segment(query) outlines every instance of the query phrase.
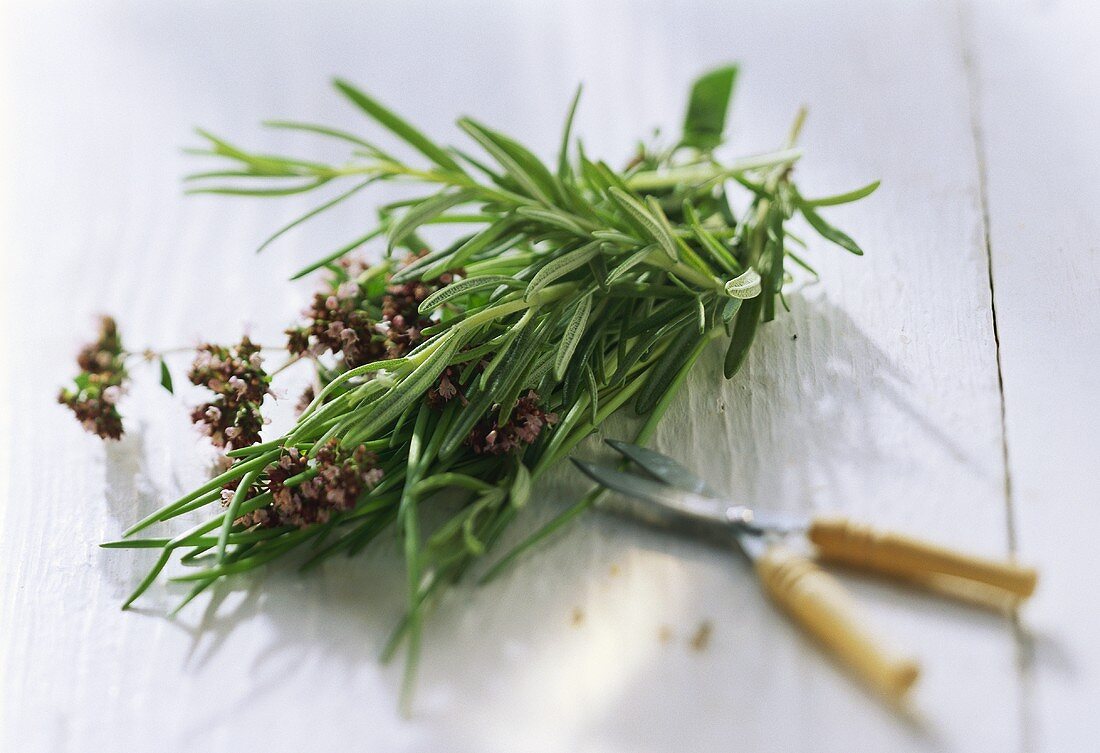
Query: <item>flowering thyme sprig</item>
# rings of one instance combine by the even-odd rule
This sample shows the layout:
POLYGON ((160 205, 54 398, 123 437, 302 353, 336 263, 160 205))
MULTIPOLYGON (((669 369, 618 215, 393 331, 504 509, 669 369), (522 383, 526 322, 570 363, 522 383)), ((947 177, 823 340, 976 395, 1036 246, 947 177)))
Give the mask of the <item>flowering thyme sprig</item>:
MULTIPOLYGON (((341 259, 324 289, 315 294, 310 305, 302 314, 306 323, 286 329, 289 352, 297 355, 330 353, 339 357, 343 367, 352 368, 386 358, 400 358, 423 341, 423 330, 433 322, 419 313, 419 305, 432 293, 456 280, 454 273, 447 273, 432 281, 417 280, 391 285, 390 263, 374 269, 359 259, 341 259), (379 299, 376 293, 380 286, 384 291, 379 299)), ((418 258, 414 255, 409 257, 404 266, 411 264, 418 258)))
POLYGON ((518 400, 510 415, 502 420, 499 414, 491 414, 476 425, 467 439, 467 443, 475 454, 504 455, 526 447, 536 441, 545 427, 558 423, 558 416, 554 413, 545 411, 540 404, 539 396, 531 389, 526 395, 518 400))
POLYGON ((117 408, 117 404, 123 393, 128 377, 125 365, 125 356, 115 319, 105 316, 100 319, 100 330, 96 341, 83 347, 77 357, 77 363, 81 371, 74 379, 75 389, 64 388, 59 392, 58 401, 72 410, 84 429, 105 439, 120 439, 123 433, 122 417, 117 408))
MULTIPOLYGON (((304 528, 329 521, 334 514, 352 510, 362 493, 374 488, 382 478, 384 472, 376 466, 377 457, 362 446, 350 452, 341 449, 334 439, 322 446, 311 460, 296 448, 289 448, 266 472, 266 477, 258 480, 249 490, 247 499, 253 499, 267 492, 272 499, 269 503, 248 512, 235 519, 236 524, 246 529, 256 527, 273 528, 286 526, 304 528)), ((239 485, 239 480, 226 485, 222 493, 223 506, 229 507, 239 485)))
POLYGON ((442 410, 451 400, 458 399, 463 406, 469 403, 461 386, 461 370, 456 366, 447 366, 439 376, 434 385, 426 392, 426 401, 434 410, 442 410))
POLYGON ((244 447, 260 442, 260 433, 264 424, 261 408, 264 398, 270 391, 270 377, 263 367, 259 348, 246 335, 238 345, 229 347, 207 344, 200 347, 188 375, 193 385, 206 387, 215 394, 214 399, 194 407, 191 418, 210 438, 216 447, 232 449, 244 447))
MULTIPOLYGON (((177 552, 188 562, 217 547, 202 569, 175 578, 194 584, 189 599, 227 575, 252 569, 310 543, 308 566, 340 552, 355 553, 384 531, 395 529, 403 541, 408 577, 408 614, 395 633, 386 655, 407 644, 406 700, 414 675, 423 609, 439 591, 460 578, 493 546, 530 496, 531 485, 628 402, 643 419, 634 441, 645 443, 709 341, 726 339, 725 374, 731 377, 743 363, 760 323, 772 319, 788 273, 787 262, 805 266, 786 224, 797 215, 828 240, 859 254, 852 239, 823 220, 816 208, 862 198, 876 185, 820 200, 806 200, 791 181, 799 119, 782 150, 732 161, 717 158, 736 69, 729 67, 706 74, 692 90, 682 139, 670 147, 646 146, 623 172, 588 157, 572 137, 573 100, 556 164, 549 167, 518 142, 465 117, 457 123, 488 158, 440 146, 370 97, 342 81, 336 86, 354 105, 424 158, 409 165, 361 136, 312 125, 281 122, 275 126, 308 131, 354 145, 347 163, 335 165, 249 152, 208 134, 208 155, 232 162, 231 168, 201 173, 194 179, 255 178, 259 185, 203 183, 198 192, 279 196, 346 182, 350 187, 276 233, 272 239, 382 179, 419 182, 427 194, 380 208, 377 226, 295 275, 329 267, 335 276, 308 309, 305 323, 289 331, 291 352, 311 355, 319 389, 286 436, 249 446, 213 421, 233 447, 228 471, 133 525, 126 537, 217 501, 227 486, 226 507, 206 522, 172 539, 126 539, 107 546, 159 546, 163 556, 127 603, 138 597, 177 552), (466 494, 467 506, 432 531, 422 531, 421 504, 445 487, 466 494), (342 259, 376 237, 386 239, 386 258, 368 269, 342 259), (457 237, 431 250, 418 233, 428 224, 453 226, 457 237), (406 250, 418 256, 404 267, 394 262, 406 250)), ((593 491, 494 564, 486 579, 593 503, 600 493, 593 491)))
POLYGON ((367 292, 357 278, 368 268, 358 260, 346 259, 340 261, 335 274, 323 290, 315 294, 310 306, 303 313, 306 323, 286 330, 289 352, 297 355, 330 353, 341 356, 345 367, 352 368, 385 357, 386 353, 383 336, 377 329, 375 319, 367 306, 367 292))

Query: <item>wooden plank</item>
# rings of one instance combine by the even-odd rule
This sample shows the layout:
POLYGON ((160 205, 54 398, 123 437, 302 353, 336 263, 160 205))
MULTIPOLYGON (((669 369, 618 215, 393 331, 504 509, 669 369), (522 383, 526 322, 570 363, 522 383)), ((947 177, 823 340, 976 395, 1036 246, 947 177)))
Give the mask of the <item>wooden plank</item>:
MULTIPOLYGON (((564 107, 578 78, 588 85, 578 125, 590 150, 620 161, 649 123, 678 127, 686 84, 702 67, 738 56, 746 62, 735 120, 737 149, 773 148, 800 103, 811 107, 801 185, 810 193, 829 193, 881 176, 883 192, 865 204, 830 212, 869 249, 865 260, 813 243, 824 281, 791 294, 792 312, 768 327, 744 374, 719 385, 717 353, 693 379, 656 441, 753 504, 794 511, 840 510, 990 554, 1006 551, 999 401, 976 167, 955 8, 945 1, 888 5, 866 0, 842 5, 617 5, 373 8, 367 17, 358 3, 257 7, 227 4, 133 12, 123 4, 20 7, 13 14, 13 97, 24 108, 14 134, 13 165, 22 189, 12 198, 13 348, 35 359, 12 378, 13 481, 0 552, 0 651, 7 708, 0 743, 26 750, 232 749, 244 738, 270 752, 343 746, 416 750, 848 750, 1009 749, 1017 743, 1019 700, 1012 639, 1002 620, 869 582, 848 579, 877 625, 924 658, 927 671, 908 722, 862 691, 767 605, 746 570, 729 554, 592 516, 494 586, 451 593, 428 623, 417 720, 403 723, 394 710, 398 670, 374 660, 401 608, 404 577, 392 542, 304 581, 287 570, 232 584, 210 608, 198 603, 173 622, 160 616, 180 592, 160 588, 137 615, 116 611, 149 557, 99 551, 94 544, 203 474, 181 410, 154 388, 133 395, 130 440, 103 449, 51 403, 54 386, 40 375, 65 374, 88 315, 106 305, 118 312, 132 343, 233 338, 245 319, 258 339, 272 341, 309 292, 281 282, 300 263, 348 238, 363 220, 351 208, 255 260, 252 244, 307 202, 266 204, 180 199, 176 179, 191 165, 175 153, 193 122, 262 146, 288 143, 257 132, 252 123, 269 114, 362 125, 320 85, 334 71, 360 81, 438 136, 458 112, 471 112, 552 154, 564 107)), ((561 508, 583 487, 565 472, 543 487, 525 527, 561 508)))
POLYGON ((1000 339, 1017 553, 1042 567, 1040 590, 1021 620, 1020 659, 1024 680, 1024 750, 1046 751, 1085 749, 1100 739, 1100 723, 1094 711, 1100 695, 1100 651, 1094 637, 1100 621, 1100 579, 1095 570, 1095 534, 1100 524, 1095 468, 1100 446, 1095 428, 1100 420, 1100 375, 1096 367, 1100 346, 1100 279, 1097 238, 1100 234, 1100 145, 1095 136, 1100 117, 1100 12, 1093 2, 1069 2, 1054 4, 973 2, 970 30, 985 151, 993 278, 1000 339))

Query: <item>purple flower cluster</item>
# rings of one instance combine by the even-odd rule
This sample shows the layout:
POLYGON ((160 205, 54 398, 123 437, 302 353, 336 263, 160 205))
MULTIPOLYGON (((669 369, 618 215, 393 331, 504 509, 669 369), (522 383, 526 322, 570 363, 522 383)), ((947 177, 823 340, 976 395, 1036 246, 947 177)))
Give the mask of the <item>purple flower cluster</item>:
MULTIPOLYGON (((302 313, 308 323, 287 330, 289 352, 299 355, 311 352, 319 354, 329 352, 341 356, 346 366, 351 368, 386 357, 385 343, 370 316, 366 303, 366 292, 353 278, 330 282, 330 291, 316 293, 310 306, 302 313)), ((348 264, 341 278, 356 269, 348 264)))
POLYGON ((327 282, 325 290, 315 294, 310 306, 302 313, 306 323, 287 330, 289 352, 299 355, 331 353, 340 357, 348 369, 378 360, 398 358, 406 354, 423 340, 422 330, 433 322, 419 314, 418 307, 431 293, 453 281, 454 275, 449 273, 432 282, 418 281, 385 286, 384 290, 368 290, 368 285, 358 282, 368 268, 362 261, 343 261, 335 276, 327 282))
POLYGON ((462 405, 466 405, 468 401, 460 383, 460 371, 458 366, 451 365, 446 367, 437 379, 434 385, 427 391, 426 398, 429 405, 435 410, 441 410, 447 403, 456 398, 460 400, 462 405))
POLYGON ((77 363, 81 371, 75 379, 75 389, 63 388, 58 395, 58 401, 72 410, 77 419, 86 430, 105 439, 120 439, 123 433, 122 417, 116 407, 124 389, 127 377, 124 361, 125 356, 116 323, 111 317, 103 316, 100 321, 100 332, 96 341, 85 346, 78 354, 77 363))
MULTIPOLYGON (((271 491, 272 503, 237 518, 236 522, 247 527, 271 527, 290 526, 302 528, 328 521, 334 513, 352 510, 362 492, 372 489, 382 479, 383 471, 376 466, 377 458, 361 446, 350 452, 341 450, 337 441, 333 440, 321 448, 311 462, 295 448, 288 449, 276 463, 267 470, 265 482, 251 488, 248 497, 254 497, 265 491, 271 491)), ((237 487, 235 483, 223 490, 223 502, 227 505, 237 487)))
POLYGON ((231 449, 252 445, 260 441, 260 434, 264 421, 260 410, 264 397, 270 390, 270 377, 263 368, 259 348, 245 336, 238 346, 228 347, 208 344, 199 348, 189 374, 191 383, 205 387, 215 393, 215 398, 196 407, 190 418, 203 429, 217 447, 231 449))
POLYGON ((476 425, 466 442, 476 454, 503 455, 517 449, 521 449, 532 443, 538 438, 544 427, 558 422, 557 414, 541 409, 539 395, 531 389, 526 395, 518 400, 507 421, 502 425, 491 414, 476 425))

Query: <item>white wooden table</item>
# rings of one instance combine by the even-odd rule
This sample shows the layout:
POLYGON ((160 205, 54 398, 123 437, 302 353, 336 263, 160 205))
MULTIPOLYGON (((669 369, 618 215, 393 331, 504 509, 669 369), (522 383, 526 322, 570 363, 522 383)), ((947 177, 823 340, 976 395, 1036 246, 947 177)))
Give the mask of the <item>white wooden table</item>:
MULTIPOLYGON (((4 72, 3 235, 6 313, 4 438, 10 470, 0 512, 0 746, 6 751, 728 751, 1085 751, 1100 744, 1100 582, 1096 575, 1100 322, 1100 15, 1090 0, 747 3, 127 3, 122 2, 9 4, 0 20, 4 72), (392 542, 305 579, 285 568, 240 581, 170 620, 163 616, 180 592, 160 587, 134 613, 117 610, 151 556, 97 548, 133 520, 201 478, 208 456, 188 429, 184 407, 153 387, 135 392, 125 441, 105 448, 52 402, 96 311, 114 311, 133 346, 231 339, 247 326, 258 340, 276 341, 311 289, 285 283, 289 271, 354 235, 365 215, 349 207, 255 258, 254 243, 309 202, 183 198, 177 179, 191 166, 179 150, 197 124, 252 145, 319 150, 318 142, 262 132, 260 118, 287 117, 358 127, 362 122, 325 85, 332 73, 352 78, 442 139, 458 140, 452 118, 468 111, 552 154, 569 94, 579 79, 587 84, 578 125, 590 151, 620 162, 652 125, 678 129, 687 84, 697 72, 731 58, 744 63, 735 106, 733 151, 775 147, 799 103, 810 107, 800 182, 809 193, 832 193, 881 177, 884 186, 873 199, 831 213, 869 252, 860 260, 816 242, 812 253, 824 279, 790 294, 793 310, 765 328, 747 368, 731 383, 721 382, 718 352, 698 368, 655 442, 751 503, 791 511, 842 511, 991 555, 1013 554, 1042 568, 1040 590, 1018 622, 877 583, 846 578, 876 625, 925 660, 910 716, 894 713, 845 675, 764 601, 748 571, 732 555, 590 514, 492 586, 453 591, 429 618, 415 716, 406 722, 395 711, 400 668, 377 663, 379 649, 403 606, 402 564, 392 542), (706 647, 691 646, 702 625, 712 628, 706 647)), ((543 486, 511 541, 561 509, 584 488, 570 472, 543 486)))

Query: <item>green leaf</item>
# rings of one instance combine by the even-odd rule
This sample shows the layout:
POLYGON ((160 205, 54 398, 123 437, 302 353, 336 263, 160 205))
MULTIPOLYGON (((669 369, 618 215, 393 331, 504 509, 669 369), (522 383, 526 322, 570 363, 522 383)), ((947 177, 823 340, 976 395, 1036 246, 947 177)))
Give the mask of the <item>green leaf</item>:
POLYGON ((600 251, 601 241, 593 241, 582 246, 544 264, 531 280, 525 293, 525 300, 530 300, 540 291, 552 282, 583 266, 600 251))
POLYGON ((420 226, 455 206, 470 202, 476 196, 476 192, 470 189, 463 189, 455 191, 445 191, 425 199, 409 208, 390 229, 388 247, 392 249, 398 246, 420 226))
POLYGON ((711 71, 696 80, 692 88, 685 118, 682 144, 702 150, 711 150, 721 143, 726 121, 727 113, 738 71, 737 66, 729 65, 711 71))
POLYGON ((478 277, 472 277, 451 284, 437 291, 426 298, 420 305, 418 309, 419 313, 426 314, 450 301, 457 297, 487 288, 496 288, 502 285, 515 287, 523 285, 522 281, 518 281, 514 277, 501 275, 487 275, 478 277))
POLYGON ((531 197, 548 206, 554 205, 553 197, 557 194, 554 177, 538 158, 517 142, 478 123, 469 118, 463 118, 458 121, 458 125, 491 155, 522 188, 531 197))
POLYGON ((275 177, 302 174, 294 169, 306 166, 314 168, 325 166, 319 164, 279 157, 255 155, 239 148, 203 129, 196 129, 197 134, 209 141, 213 147, 211 154, 236 160, 247 166, 253 175, 260 177, 275 177))
POLYGON ((554 374, 556 379, 561 380, 564 375, 576 348, 585 331, 592 306, 592 294, 588 294, 581 299, 571 317, 557 351, 554 366, 554 374))
POLYGON ((510 382, 517 377, 517 362, 524 360, 516 354, 523 356, 527 351, 526 345, 530 328, 524 327, 509 345, 508 352, 496 372, 496 376, 488 386, 471 397, 471 401, 457 416, 444 437, 439 451, 441 457, 448 457, 458 450, 469 434, 474 425, 486 414, 502 392, 507 391, 510 382))
POLYGON ((736 271, 740 266, 728 249, 711 233, 705 228, 700 220, 694 207, 690 201, 685 199, 683 206, 684 216, 703 248, 728 272, 736 271))
POLYGON ((224 485, 240 477, 252 468, 265 466, 279 455, 281 449, 275 449, 246 461, 237 463, 223 473, 193 490, 188 494, 148 515, 136 523, 124 532, 122 536, 129 537, 153 524, 173 517, 186 507, 189 503, 212 492, 212 500, 224 485))
POLYGON ((517 545, 491 567, 481 578, 478 583, 482 585, 488 583, 503 572, 520 557, 539 543, 564 526, 605 495, 607 491, 600 489, 594 489, 583 498, 556 516, 517 545))
POLYGON ((440 274, 450 268, 461 268, 472 258, 488 248, 501 239, 510 228, 515 220, 510 216, 506 216, 479 231, 458 245, 450 259, 433 264, 430 270, 425 272, 425 278, 429 279, 440 274))
POLYGON ((788 257, 797 265, 817 278, 821 278, 816 269, 798 255, 792 252, 787 247, 785 254, 788 257))
POLYGON ((761 294, 762 286, 762 280, 760 275, 750 266, 744 273, 726 282, 724 286, 726 294, 733 298, 746 299, 753 298, 761 294))
POLYGON ((610 194, 616 202, 622 208, 652 237, 671 259, 678 260, 677 244, 664 225, 656 217, 651 214, 649 209, 626 191, 615 185, 608 189, 610 194))
POLYGON ((541 357, 536 357, 539 352, 545 350, 546 334, 546 326, 537 328, 533 327, 525 329, 523 338, 518 339, 508 361, 502 368, 496 380, 500 388, 497 396, 499 421, 503 423, 507 421, 524 387, 534 384, 536 376, 541 377, 536 371, 544 367, 548 370, 553 351, 542 353, 541 357))
POLYGON ((569 151, 569 143, 575 116, 583 88, 583 85, 578 85, 576 92, 574 96, 568 113, 563 132, 559 154, 558 175, 560 179, 565 180, 571 173, 568 153, 569 151))
POLYGON ((649 245, 631 255, 612 270, 606 279, 604 284, 610 286, 628 271, 639 264, 644 262, 651 253, 658 250, 656 245, 649 245))
POLYGON ((668 239, 672 247, 672 258, 678 260, 681 250, 687 260, 698 266, 706 274, 707 269, 698 258, 696 254, 677 236, 663 209, 659 200, 651 195, 646 195, 646 205, 652 216, 662 229, 662 235, 668 239))
POLYGON ((219 533, 217 547, 217 560, 220 565, 225 563, 228 539, 237 518, 241 507, 247 498, 248 493, 259 475, 262 469, 257 468, 245 474, 239 483, 230 502, 224 517, 219 533))
POLYGON ((609 290, 606 280, 608 274, 608 270, 604 254, 598 254, 589 260, 588 265, 592 275, 601 291, 606 294, 609 290))
POLYGON ((511 486, 509 496, 509 500, 512 506, 516 508, 521 508, 525 506, 530 498, 531 486, 531 475, 526 466, 521 463, 516 467, 516 473, 511 486))
POLYGON ((676 340, 664 353, 650 371, 645 383, 638 394, 635 404, 635 411, 639 416, 648 413, 658 402, 666 390, 676 377, 687 355, 695 346, 700 336, 693 326, 684 326, 671 336, 676 340))
POLYGON ((436 277, 451 266, 450 258, 454 252, 454 246, 447 248, 439 249, 417 259, 411 263, 395 271, 389 281, 394 284, 401 284, 417 278, 427 280, 436 277), (437 265, 442 265, 442 270, 438 273, 433 272, 437 265))
MULTIPOLYGON (((372 404, 371 408, 381 403, 381 410, 369 410, 365 417, 359 415, 360 411, 353 412, 342 424, 354 429, 352 437, 360 439, 370 439, 380 430, 400 415, 414 401, 421 398, 442 372, 457 347, 458 339, 452 335, 446 340, 409 375, 386 395, 386 399, 372 404)), ((354 439, 345 444, 352 446, 357 443, 354 439)))
POLYGON ((559 209, 549 210, 522 206, 515 209, 518 215, 558 228, 579 236, 588 236, 586 230, 578 224, 576 219, 570 214, 559 209))
POLYGON ((590 233, 592 237, 622 246, 630 248, 635 247, 642 242, 640 238, 622 232, 617 230, 595 230, 590 233))
POLYGON ((481 375, 477 382, 479 390, 485 390, 493 376, 502 365, 515 357, 512 348, 522 334, 526 336, 528 326, 531 320, 526 317, 508 330, 498 350, 483 368, 481 375))
POLYGON ((592 366, 588 365, 585 369, 586 384, 589 397, 590 421, 593 428, 599 424, 599 389, 595 375, 592 366))
POLYGON ((314 262, 295 273, 290 279, 293 280, 298 280, 340 258, 368 242, 384 233, 385 228, 381 226, 349 243, 326 256, 314 262))
POLYGON ((160 374, 160 385, 170 393, 174 393, 172 378, 171 374, 163 357, 159 360, 160 374))
POLYGON ((263 125, 273 128, 306 132, 341 140, 361 147, 391 161, 397 161, 377 148, 376 146, 352 133, 322 125, 302 122, 277 120, 264 121, 263 125))
POLYGON ((799 195, 795 193, 795 199, 799 209, 807 221, 821 236, 830 241, 856 255, 863 256, 863 251, 851 237, 828 223, 799 195))
POLYGON ((340 92, 372 118, 433 162, 446 170, 465 175, 464 171, 450 154, 430 140, 427 136, 396 114, 343 79, 335 79, 334 84, 340 92))
POLYGON ((763 300, 763 296, 757 296, 745 301, 738 311, 733 333, 724 359, 724 376, 728 379, 738 372, 743 364, 748 353, 749 348, 755 336, 759 323, 763 300))
POLYGON ((165 548, 157 561, 137 587, 123 604, 122 609, 126 609, 147 590, 167 564, 171 556, 173 550, 169 548, 165 548))
POLYGON ((741 299, 731 298, 726 300, 721 312, 721 318, 724 324, 728 324, 731 322, 739 310, 742 302, 741 299))
POLYGON ((597 166, 588 159, 584 152, 583 145, 578 138, 578 146, 581 175, 584 181, 593 192, 600 194, 605 193, 610 186, 615 184, 608 180, 604 173, 599 170, 597 166))
POLYGON ((371 177, 357 184, 348 190, 312 209, 281 228, 272 234, 257 248, 256 253, 260 253, 274 241, 292 229, 336 205, 353 196, 377 179, 377 177, 371 177))
POLYGON ((269 197, 287 196, 311 191, 327 183, 332 178, 326 177, 307 180, 307 182, 284 188, 252 188, 224 186, 220 187, 208 187, 189 189, 184 192, 189 195, 204 194, 234 196, 269 197))
POLYGON ((781 297, 784 278, 784 219, 789 216, 787 212, 779 209, 779 205, 775 203, 768 215, 767 237, 764 254, 760 260, 764 270, 763 288, 764 292, 762 296, 764 300, 763 321, 768 322, 774 319, 776 297, 781 297))
POLYGON ((830 206, 848 203, 856 201, 871 195, 880 185, 880 181, 876 180, 869 184, 860 188, 844 193, 826 197, 811 200, 803 199, 804 204, 811 207, 830 206))

